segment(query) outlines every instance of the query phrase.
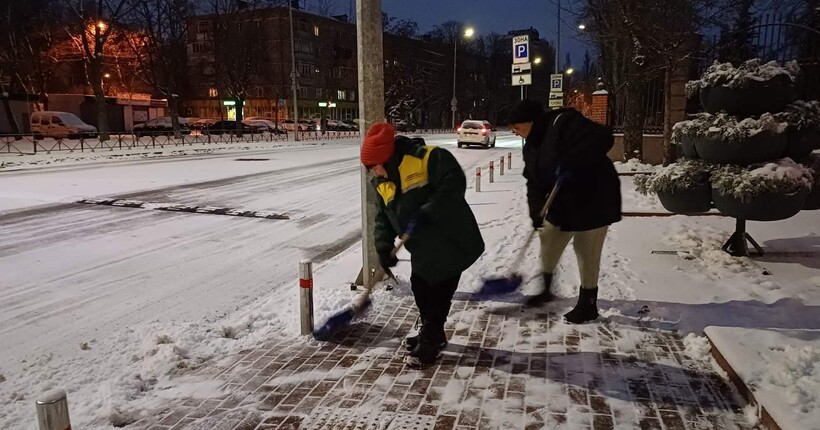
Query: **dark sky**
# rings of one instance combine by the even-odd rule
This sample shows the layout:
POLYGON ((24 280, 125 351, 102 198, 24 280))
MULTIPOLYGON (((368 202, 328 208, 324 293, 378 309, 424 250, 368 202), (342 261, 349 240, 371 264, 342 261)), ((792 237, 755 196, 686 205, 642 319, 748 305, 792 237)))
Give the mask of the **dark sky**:
MULTIPOLYGON (((429 31, 436 25, 449 20, 457 20, 474 27, 477 35, 493 32, 504 34, 512 30, 533 27, 539 31, 541 38, 552 42, 556 40, 557 8, 557 0, 382 0, 382 8, 388 15, 417 22, 422 33, 429 31)), ((561 63, 565 61, 566 51, 570 52, 573 65, 577 67, 581 64, 586 47, 578 34, 577 19, 570 11, 574 5, 574 0, 563 0, 562 5, 561 63)))

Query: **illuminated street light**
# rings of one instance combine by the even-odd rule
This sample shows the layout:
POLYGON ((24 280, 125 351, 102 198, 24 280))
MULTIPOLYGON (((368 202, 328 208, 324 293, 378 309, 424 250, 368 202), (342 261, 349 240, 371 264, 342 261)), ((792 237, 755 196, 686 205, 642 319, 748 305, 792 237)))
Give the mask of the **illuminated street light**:
POLYGON ((574 73, 574 69, 570 67, 570 68, 567 69, 566 72, 567 75, 572 75, 574 73))
POLYGON ((584 30, 586 29, 586 25, 582 23, 578 25, 578 29, 583 31, 584 30))
POLYGON ((541 57, 536 57, 533 61, 534 65, 535 63, 536 65, 541 63, 542 59, 541 57))
POLYGON ((110 78, 111 75, 109 73, 105 73, 104 76, 104 78, 110 78))
POLYGON ((97 23, 97 26, 100 30, 104 32, 106 30, 107 26, 106 22, 100 21, 97 23))
POLYGON ((469 27, 465 29, 464 34, 465 37, 470 38, 474 35, 474 29, 475 28, 469 27))

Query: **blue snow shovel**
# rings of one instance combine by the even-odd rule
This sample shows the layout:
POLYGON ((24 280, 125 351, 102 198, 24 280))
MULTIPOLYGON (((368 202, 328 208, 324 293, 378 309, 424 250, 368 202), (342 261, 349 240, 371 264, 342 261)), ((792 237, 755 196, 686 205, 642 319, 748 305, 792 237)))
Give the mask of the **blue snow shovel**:
MULTIPOLYGON (((365 288, 363 293, 356 298, 352 303, 341 310, 335 313, 323 324, 313 332, 314 339, 321 341, 327 341, 342 328, 350 324, 354 317, 365 311, 371 304, 370 295, 376 283, 382 280, 385 277, 386 271, 383 267, 377 267, 374 272, 365 288)), ((391 252, 391 256, 395 257, 398 252, 409 238, 408 234, 403 234, 398 243, 391 252)))
MULTIPOLYGON (((509 275, 501 277, 491 278, 486 278, 480 290, 474 293, 473 297, 480 300, 500 295, 508 294, 517 290, 521 285, 523 281, 523 277, 518 273, 518 269, 523 261, 526 252, 536 235, 537 230, 533 229, 528 236, 524 245, 519 251, 515 259, 512 264, 509 275)), ((564 178, 559 176, 555 184, 539 214, 544 220, 558 192, 560 186, 564 178)))

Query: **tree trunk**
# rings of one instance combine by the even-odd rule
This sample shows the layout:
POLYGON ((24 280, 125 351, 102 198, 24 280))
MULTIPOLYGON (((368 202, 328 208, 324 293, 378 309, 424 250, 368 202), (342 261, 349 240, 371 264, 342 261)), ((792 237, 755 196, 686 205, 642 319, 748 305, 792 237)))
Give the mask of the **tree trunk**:
POLYGON ((628 82, 623 89, 625 98, 624 119, 624 138, 623 142, 624 158, 624 162, 634 158, 643 161, 643 123, 644 113, 642 95, 642 86, 640 82, 628 82))
POLYGON ((97 126, 100 141, 107 141, 110 137, 107 110, 103 85, 102 74, 102 58, 93 58, 90 65, 91 83, 95 98, 95 108, 97 120, 97 126))
POLYGON ((663 137, 664 152, 663 161, 663 165, 666 166, 675 161, 676 157, 676 147, 671 143, 672 127, 672 104, 671 83, 674 70, 672 64, 667 64, 664 73, 664 114, 663 137))
MULTIPOLYGON (((244 118, 243 119, 244 102, 244 98, 238 97, 236 99, 236 118, 237 136, 241 138, 243 135, 243 126, 242 122, 244 118)), ((298 119, 296 125, 298 130, 298 119)))
POLYGON ((175 139, 179 139, 183 137, 180 130, 179 111, 179 106, 178 95, 173 92, 174 91, 169 91, 168 97, 169 105, 169 115, 171 119, 172 126, 175 139))

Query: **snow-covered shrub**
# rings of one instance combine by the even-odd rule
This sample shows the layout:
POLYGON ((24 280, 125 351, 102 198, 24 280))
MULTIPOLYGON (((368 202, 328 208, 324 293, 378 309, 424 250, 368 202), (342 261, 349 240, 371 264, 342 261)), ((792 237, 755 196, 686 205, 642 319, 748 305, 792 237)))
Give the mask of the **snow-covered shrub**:
POLYGON ((782 66, 775 61, 764 63, 759 59, 751 59, 736 67, 729 63, 720 63, 716 61, 710 66, 699 80, 689 82, 686 87, 687 97, 693 97, 700 89, 710 86, 723 86, 731 88, 744 88, 753 82, 765 82, 775 79, 785 79, 790 83, 794 83, 800 71, 798 63, 794 61, 787 62, 782 66))
POLYGON ((813 178, 810 170, 787 157, 774 162, 746 167, 735 166, 731 165, 721 166, 714 170, 712 174, 712 189, 725 196, 730 196, 742 201, 747 202, 753 197, 768 193, 789 194, 802 190, 809 190, 812 186, 813 178))
POLYGON ((696 137, 703 137, 732 142, 739 141, 756 135, 762 132, 771 132, 777 134, 785 132, 788 126, 788 122, 782 122, 770 113, 765 113, 758 118, 746 118, 738 122, 736 117, 723 113, 715 115, 704 113, 694 115, 693 119, 676 123, 673 127, 672 141, 678 144, 683 136, 696 137))
POLYGON ((798 100, 788 105, 784 111, 779 113, 774 114, 775 119, 795 126, 799 129, 820 129, 820 102, 816 101, 806 101, 798 100))
POLYGON ((814 179, 812 189, 820 189, 820 154, 815 153, 810 155, 806 166, 811 172, 814 179))
POLYGON ((651 174, 645 175, 636 175, 633 180, 636 186, 637 191, 643 195, 654 194, 660 192, 670 192, 688 190, 708 182, 714 166, 701 160, 680 159, 682 160, 664 167, 651 174))

